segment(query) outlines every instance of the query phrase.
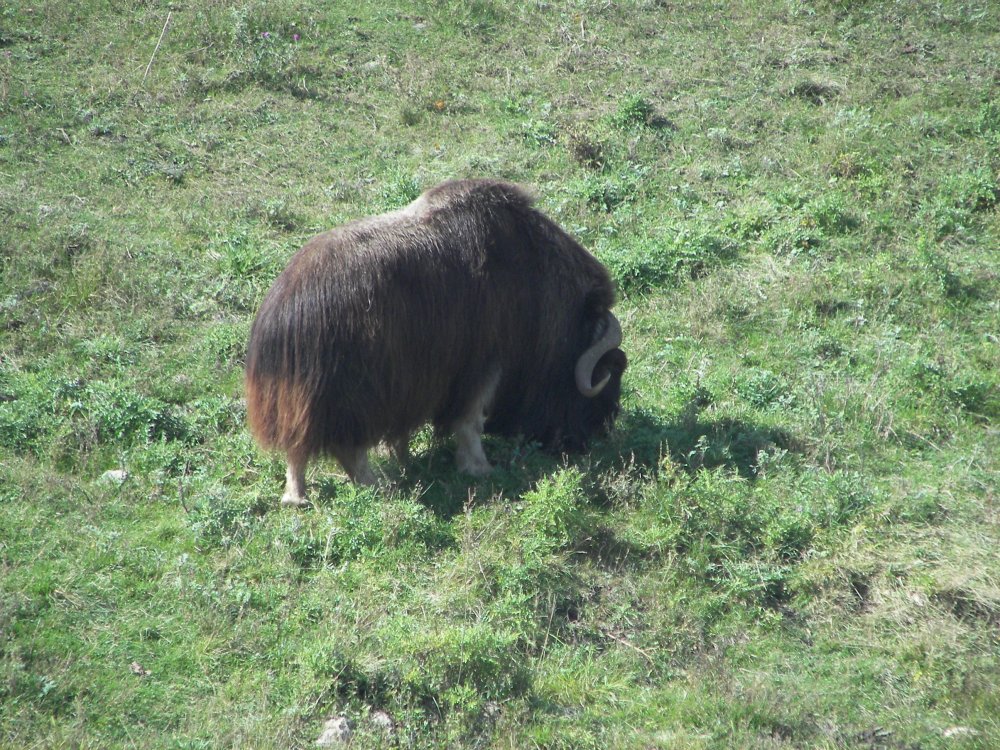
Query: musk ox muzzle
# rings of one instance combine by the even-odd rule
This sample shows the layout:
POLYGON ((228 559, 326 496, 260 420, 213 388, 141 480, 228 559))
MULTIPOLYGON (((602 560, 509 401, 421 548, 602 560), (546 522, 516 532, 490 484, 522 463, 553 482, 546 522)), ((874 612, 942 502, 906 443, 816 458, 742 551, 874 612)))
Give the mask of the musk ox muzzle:
POLYGON ((266 295, 251 329, 246 368, 247 411, 253 435, 264 448, 283 451, 288 461, 284 505, 305 503, 304 470, 312 456, 333 455, 356 483, 375 482, 366 454, 378 442, 388 442, 402 459, 411 433, 427 423, 455 435, 458 468, 477 477, 491 470, 480 441, 483 432, 523 437, 556 451, 580 450, 612 426, 619 409, 622 374, 627 366, 620 323, 611 311, 615 301, 614 285, 604 265, 533 205, 533 199, 517 185, 489 180, 443 182, 400 210, 350 223, 309 240, 291 259, 266 295))

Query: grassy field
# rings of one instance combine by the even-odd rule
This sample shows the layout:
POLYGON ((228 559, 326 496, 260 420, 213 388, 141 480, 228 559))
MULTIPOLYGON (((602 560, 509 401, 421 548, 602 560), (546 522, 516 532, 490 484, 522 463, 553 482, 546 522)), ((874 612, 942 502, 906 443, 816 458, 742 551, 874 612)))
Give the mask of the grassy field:
POLYGON ((688 0, 425 1, 67 2, 0 2, 0 740, 2 748, 281 748, 314 746, 327 718, 348 718, 355 748, 864 748, 892 750, 1000 748, 1000 4, 986 0, 699 2, 688 0), (241 371, 251 317, 270 283, 305 238, 346 220, 400 206, 440 179, 497 176, 531 185, 542 208, 603 259, 616 279, 629 362, 619 429, 585 456, 563 459, 518 442, 487 440, 495 475, 475 483, 453 471, 452 446, 421 432, 407 467, 384 455, 375 462, 390 488, 378 492, 350 487, 332 462, 310 468, 311 511, 279 510, 284 463, 255 449, 245 427, 241 371))

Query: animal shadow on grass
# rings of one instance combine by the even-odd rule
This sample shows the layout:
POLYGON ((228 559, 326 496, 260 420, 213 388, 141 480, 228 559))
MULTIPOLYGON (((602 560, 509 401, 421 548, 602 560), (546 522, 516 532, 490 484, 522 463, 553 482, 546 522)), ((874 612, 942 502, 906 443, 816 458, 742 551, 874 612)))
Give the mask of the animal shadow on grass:
MULTIPOLYGON (((516 499, 536 486, 539 481, 564 467, 578 467, 586 474, 589 454, 567 456, 544 450, 536 443, 487 435, 483 439, 484 449, 494 468, 490 474, 481 478, 473 477, 456 469, 454 439, 450 437, 429 437, 429 432, 417 441, 422 445, 414 451, 405 464, 401 464, 384 449, 372 451, 372 463, 375 473, 380 479, 378 493, 387 498, 394 494, 415 495, 426 507, 443 520, 448 520, 461 513, 469 506, 496 498, 499 502, 516 499)), ((344 492, 347 480, 339 466, 330 458, 322 462, 322 473, 310 490, 313 502, 319 506, 330 505, 338 494, 344 492)), ((613 462, 622 463, 604 446, 601 463, 602 467, 613 462)))
MULTIPOLYGON (((566 467, 580 472, 587 504, 595 508, 613 506, 621 494, 629 495, 632 484, 662 471, 666 460, 693 475, 702 470, 726 467, 753 481, 760 451, 799 450, 788 432, 735 419, 701 419, 698 403, 691 402, 674 421, 640 410, 624 410, 614 431, 604 439, 593 441, 589 452, 568 457, 544 451, 536 444, 487 436, 483 443, 495 469, 490 475, 478 480, 460 472, 455 468, 453 439, 422 440, 405 466, 381 454, 374 459, 376 473, 383 476, 385 483, 370 500, 374 502, 391 501, 393 494, 414 497, 439 519, 447 522, 471 506, 519 500, 545 478, 566 467)), ((595 514, 594 525, 578 541, 575 550, 602 567, 612 570, 643 565, 651 553, 622 539, 595 514)), ((319 506, 333 505, 335 497, 344 491, 344 480, 324 471, 313 496, 319 506)))
POLYGON ((741 476, 751 480, 756 479, 759 454, 763 451, 783 450, 796 452, 801 451, 790 432, 780 428, 759 425, 743 420, 728 418, 709 420, 701 418, 696 404, 692 403, 685 408, 677 420, 669 421, 644 411, 634 411, 624 414, 619 421, 619 456, 638 466, 655 472, 666 457, 692 474, 700 470, 724 467, 734 470, 741 476))
MULTIPOLYGON (((751 480, 756 478, 760 452, 779 449, 796 452, 800 450, 791 434, 783 429, 730 418, 713 420, 701 418, 699 402, 691 401, 673 421, 637 408, 623 411, 614 430, 605 438, 593 441, 590 451, 577 455, 562 455, 543 450, 536 443, 486 436, 483 444, 494 466, 493 474, 478 480, 455 469, 453 439, 433 439, 428 447, 414 455, 405 467, 390 458, 377 462, 391 484, 401 491, 419 493, 421 501, 438 516, 447 519, 461 512, 469 504, 494 496, 517 498, 533 488, 540 480, 563 467, 575 468, 587 475, 599 473, 623 474, 629 472, 650 475, 659 471, 665 458, 692 474, 700 470, 726 467, 751 480)), ((601 503, 600 481, 595 481, 595 502, 601 503)))

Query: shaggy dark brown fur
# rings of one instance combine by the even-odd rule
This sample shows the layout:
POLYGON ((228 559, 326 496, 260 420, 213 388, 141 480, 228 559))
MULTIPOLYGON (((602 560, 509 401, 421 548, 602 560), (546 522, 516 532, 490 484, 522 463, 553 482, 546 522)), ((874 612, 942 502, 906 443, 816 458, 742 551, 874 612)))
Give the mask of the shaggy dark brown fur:
POLYGON ((365 449, 381 441, 399 442, 428 421, 445 431, 460 419, 498 370, 500 377, 486 426, 487 431, 536 439, 551 449, 583 449, 589 437, 609 429, 617 413, 626 357, 619 348, 608 352, 598 363, 593 380, 612 374, 607 387, 595 398, 585 398, 574 385, 574 365, 616 297, 607 269, 563 230, 532 206, 532 198, 516 185, 485 180, 443 182, 400 211, 357 221, 313 238, 292 259, 267 293, 252 328, 246 366, 246 388, 250 427, 260 445, 305 457, 336 453, 345 446, 365 449))

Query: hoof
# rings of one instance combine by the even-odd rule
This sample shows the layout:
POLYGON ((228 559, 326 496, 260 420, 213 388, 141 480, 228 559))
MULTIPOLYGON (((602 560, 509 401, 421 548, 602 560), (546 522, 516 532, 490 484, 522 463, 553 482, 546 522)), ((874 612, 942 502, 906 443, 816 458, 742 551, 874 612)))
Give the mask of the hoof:
POLYGON ((301 509, 310 507, 309 501, 304 496, 287 493, 281 497, 280 506, 301 509))
POLYGON ((458 469, 464 473, 476 478, 481 478, 487 476, 493 471, 493 466, 484 458, 464 457, 458 461, 458 469))
POLYGON ((378 485, 378 480, 375 474, 369 467, 365 466, 364 469, 349 477, 353 483, 359 486, 370 487, 374 487, 378 485))

